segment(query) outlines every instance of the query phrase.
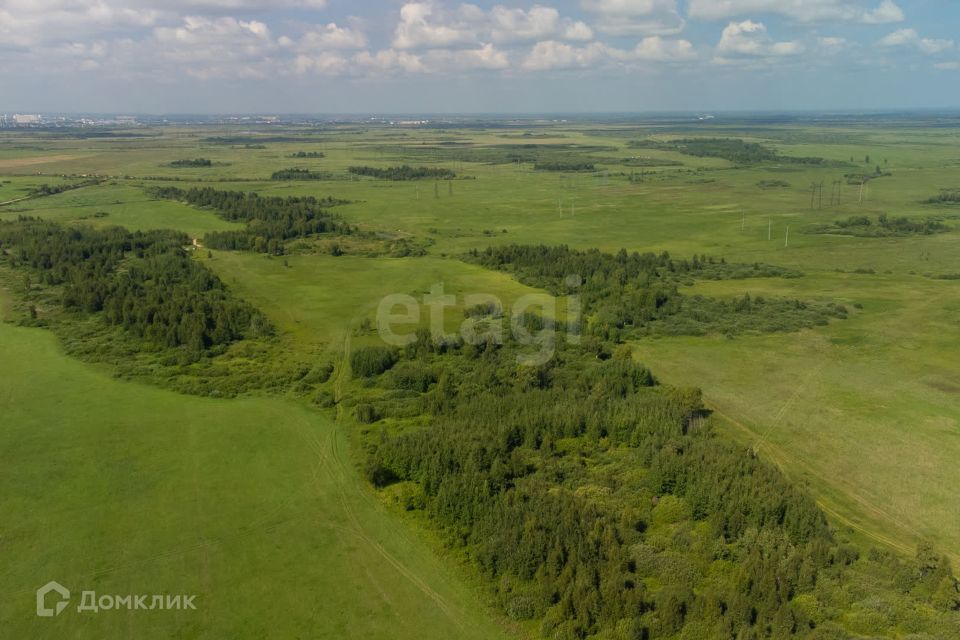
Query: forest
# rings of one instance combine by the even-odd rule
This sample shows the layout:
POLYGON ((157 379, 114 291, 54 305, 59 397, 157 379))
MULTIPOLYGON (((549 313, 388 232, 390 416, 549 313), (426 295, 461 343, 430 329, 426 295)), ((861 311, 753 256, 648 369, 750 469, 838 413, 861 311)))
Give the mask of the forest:
POLYGON ((865 237, 879 237, 921 235, 930 235, 951 231, 951 227, 938 220, 929 218, 921 220, 912 220, 902 216, 898 217, 890 217, 886 214, 879 214, 875 222, 866 216, 851 216, 845 219, 817 228, 817 233, 841 233, 865 237))
MULTIPOLYGON (((141 348, 148 351, 178 348, 191 360, 196 360, 212 348, 224 346, 249 336, 263 336, 272 331, 266 317, 248 304, 231 296, 222 281, 205 267, 192 259, 184 248, 191 240, 183 233, 171 231, 132 232, 116 227, 99 230, 83 226, 63 227, 57 223, 21 217, 18 221, 0 222, 0 256, 8 267, 26 272, 23 286, 30 291, 35 285, 60 288, 59 302, 63 310, 82 315, 95 316, 108 325, 119 327, 141 342, 141 348)), ((31 305, 30 316, 36 320, 36 308, 31 305)))
POLYGON ((846 318, 849 310, 836 303, 744 295, 730 301, 682 293, 680 287, 698 280, 737 280, 758 277, 798 277, 798 271, 765 264, 734 264, 706 255, 695 256, 691 259, 675 260, 666 252, 660 254, 620 251, 614 255, 595 250, 581 251, 562 246, 511 245, 472 251, 464 258, 490 268, 511 273, 524 284, 545 289, 556 295, 578 294, 583 301, 585 332, 613 340, 650 335, 703 335, 709 333, 732 335, 740 333, 790 331, 827 323, 830 318, 846 318))
POLYGON ((181 159, 170 162, 168 166, 175 168, 198 168, 211 167, 213 164, 211 160, 203 158, 198 158, 194 159, 181 159))
POLYGON ((942 189, 938 195, 924 200, 924 204, 960 204, 960 189, 942 189))
POLYGON ((456 177, 456 172, 446 168, 412 167, 407 165, 381 168, 366 166, 351 166, 347 168, 351 174, 387 180, 400 181, 423 179, 427 178, 442 179, 452 179, 456 177))
POLYGON ((150 195, 155 198, 177 200, 196 206, 213 209, 222 218, 230 221, 247 223, 245 230, 210 232, 203 237, 205 246, 216 249, 247 250, 278 255, 284 253, 284 241, 321 234, 338 235, 349 235, 355 230, 339 216, 324 208, 346 203, 334 198, 318 199, 314 197, 262 197, 254 192, 224 191, 206 187, 185 190, 173 187, 160 187, 149 190, 150 195))
POLYGON ((720 158, 740 164, 755 164, 765 162, 781 162, 798 164, 819 165, 826 163, 822 157, 798 157, 784 156, 775 150, 761 144, 732 138, 682 138, 666 141, 660 141, 649 139, 629 141, 628 147, 633 148, 675 151, 689 156, 720 158))
POLYGON ((571 160, 554 160, 552 161, 539 161, 534 164, 534 169, 544 171, 592 171, 596 168, 592 162, 571 160))
POLYGON ((271 180, 323 180, 332 178, 330 172, 318 172, 307 169, 293 168, 287 169, 279 170, 272 173, 271 180))
POLYGON ((905 614, 918 632, 960 633, 949 613, 960 606, 960 593, 947 560, 924 547, 913 562, 875 552, 861 555, 860 548, 836 538, 813 500, 758 456, 715 435, 698 390, 660 385, 649 369, 633 360, 630 350, 588 336, 580 346, 562 346, 555 359, 539 367, 517 366, 518 346, 513 342, 438 343, 424 330, 405 349, 368 348, 355 358, 354 374, 370 380, 368 397, 355 403, 357 420, 368 427, 366 473, 370 482, 406 510, 418 514, 451 545, 463 551, 489 587, 502 611, 511 619, 538 621, 540 636, 557 640, 679 638, 689 639, 848 638, 840 621, 854 598, 903 601, 903 611, 929 607, 930 615, 905 614))

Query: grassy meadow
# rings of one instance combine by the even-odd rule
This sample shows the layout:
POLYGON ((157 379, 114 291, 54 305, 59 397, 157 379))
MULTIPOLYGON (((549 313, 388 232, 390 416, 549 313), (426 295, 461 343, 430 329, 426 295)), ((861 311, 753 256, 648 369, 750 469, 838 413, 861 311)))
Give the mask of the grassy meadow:
MULTIPOLYGON (((908 556, 925 540, 960 562, 960 371, 960 281, 939 278, 960 273, 960 207, 921 204, 942 189, 960 187, 960 129, 898 124, 763 125, 740 122, 693 131, 657 126, 567 123, 541 127, 533 137, 511 129, 458 130, 348 127, 276 133, 288 140, 263 142, 230 129, 151 129, 145 138, 79 139, 24 133, 0 134, 0 219, 28 216, 137 230, 171 228, 196 236, 241 226, 179 202, 152 199, 145 190, 156 185, 206 186, 276 195, 332 196, 351 201, 335 209, 359 229, 418 239, 427 255, 401 258, 316 252, 277 257, 228 251, 196 252, 236 293, 265 312, 283 334, 305 349, 321 345, 339 358, 359 322, 372 319, 380 299, 392 293, 421 296, 438 282, 458 299, 445 316, 452 331, 463 318, 461 299, 469 293, 492 293, 508 304, 533 290, 504 275, 459 260, 464 252, 504 243, 569 244, 572 248, 709 254, 733 262, 759 262, 800 269, 802 278, 699 282, 690 291, 722 297, 768 295, 839 301, 851 308, 851 318, 794 334, 648 338, 632 342, 635 354, 663 381, 700 387, 722 430, 752 447, 810 490, 835 526, 908 556), (629 147, 627 141, 652 136, 660 141, 694 135, 759 141, 786 156, 820 156, 836 166, 774 163, 740 166, 724 159, 629 147), (814 233, 821 226, 858 215, 874 219, 883 214, 917 219, 936 215, 955 230, 933 235, 878 237, 814 233), (531 163, 480 161, 508 145, 564 145, 565 153, 596 159, 594 172, 536 171, 531 163), (455 180, 386 181, 352 176, 346 167, 404 165, 452 168, 455 180), (41 184, 72 184, 91 174, 104 178, 99 184, 19 201, 41 184), (294 166, 330 174, 315 181, 272 181, 272 172, 294 166), (207 157, 210 168, 173 168, 169 162, 207 157), (851 185, 844 174, 876 172, 891 174, 851 185), (297 151, 320 151, 323 158, 293 158, 297 151), (822 183, 824 196, 811 198, 811 183, 822 183), (643 171, 623 161, 642 157, 643 171), (839 203, 830 193, 840 180, 839 203)), ((0 620, 19 637, 52 637, 69 629, 74 637, 318 637, 395 638, 494 638, 509 635, 483 604, 484 595, 402 517, 377 501, 353 466, 354 424, 287 398, 204 399, 114 380, 106 370, 66 358, 48 332, 0 324, 0 551, 0 620), (198 593, 198 612, 67 614, 40 630, 32 608, 33 589, 51 579, 104 593, 198 593)))

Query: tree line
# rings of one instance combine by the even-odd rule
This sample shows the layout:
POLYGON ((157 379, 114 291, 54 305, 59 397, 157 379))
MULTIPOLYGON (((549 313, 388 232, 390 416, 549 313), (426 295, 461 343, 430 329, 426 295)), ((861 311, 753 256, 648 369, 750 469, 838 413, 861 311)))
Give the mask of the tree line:
MULTIPOLYGON (((563 640, 590 638, 847 638, 840 621, 850 604, 850 571, 879 571, 883 581, 901 580, 896 588, 880 587, 881 596, 902 600, 905 608, 933 606, 940 612, 914 621, 914 629, 946 633, 960 628, 955 612, 960 597, 947 560, 931 551, 911 564, 884 558, 867 562, 859 548, 836 539, 813 499, 752 453, 715 435, 697 390, 664 386, 625 349, 587 339, 583 345, 562 347, 554 360, 539 367, 517 367, 515 343, 438 343, 422 330, 415 341, 389 358, 372 351, 362 357, 377 363, 362 372, 382 393, 355 404, 358 421, 371 424, 389 416, 391 427, 370 430, 366 471, 369 481, 407 509, 423 512, 448 543, 462 550, 490 586, 501 609, 513 619, 538 621, 541 636, 563 640)), ((880 624, 875 632, 889 634, 895 629, 880 624)))
POLYGON ((279 170, 272 173, 271 180, 320 180, 329 179, 332 175, 328 172, 318 172, 307 169, 292 168, 279 170))
POLYGON ((758 143, 731 138, 685 138, 665 141, 649 139, 629 141, 627 147, 673 151, 696 157, 708 157, 725 159, 740 164, 756 164, 766 162, 781 162, 798 164, 821 165, 827 161, 820 157, 795 157, 781 155, 778 151, 758 143))
POLYGON ((456 177, 456 173, 450 169, 431 167, 412 167, 408 165, 381 168, 366 166, 349 166, 347 171, 353 174, 387 180, 402 181, 430 178, 439 179, 452 179, 456 177))
POLYGON ((27 271, 38 279, 39 284, 61 289, 60 303, 64 311, 96 316, 108 325, 119 327, 141 341, 147 350, 180 348, 194 361, 214 347, 223 346, 250 336, 260 336, 271 332, 270 324, 262 314, 250 305, 232 296, 221 280, 201 264, 191 259, 184 247, 191 241, 184 233, 170 231, 131 232, 119 227, 99 229, 83 226, 65 227, 53 222, 21 217, 18 221, 0 222, 0 248, 3 260, 13 268, 27 271))
POLYGON ((283 254, 285 241, 320 234, 345 235, 353 233, 355 229, 336 214, 330 212, 325 208, 347 202, 333 198, 261 196, 254 192, 226 191, 206 187, 183 190, 175 187, 158 187, 150 190, 150 194, 156 198, 178 200, 199 207, 209 208, 215 211, 219 217, 230 221, 247 223, 244 230, 209 232, 204 236, 204 244, 213 249, 247 250, 278 255, 283 254))
POLYGON ((173 161, 169 163, 169 166, 175 168, 196 168, 211 167, 213 163, 211 160, 203 158, 197 158, 195 159, 182 159, 173 161))
POLYGON ((748 331, 789 331, 826 323, 829 319, 847 317, 846 307, 832 303, 746 295, 730 300, 681 293, 680 286, 697 280, 742 279, 757 277, 798 277, 800 272, 766 264, 734 264, 705 255, 676 261, 667 253, 630 253, 622 249, 615 255, 596 250, 579 251, 564 246, 511 245, 471 251, 465 258, 489 268, 509 272, 524 284, 545 289, 556 295, 578 294, 584 307, 584 332, 613 340, 650 334, 699 335, 709 333, 732 334, 748 331))

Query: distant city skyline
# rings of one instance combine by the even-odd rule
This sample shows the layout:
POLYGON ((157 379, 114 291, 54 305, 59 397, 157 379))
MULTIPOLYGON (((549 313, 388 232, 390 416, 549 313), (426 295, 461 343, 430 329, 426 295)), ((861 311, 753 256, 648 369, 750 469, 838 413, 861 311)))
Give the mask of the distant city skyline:
POLYGON ((960 21, 960 4, 943 0, 565 0, 553 2, 425 2, 318 0, 72 0, 0 0, 0 111, 9 114, 65 113, 198 114, 229 113, 547 113, 717 111, 883 110, 960 107, 960 50, 953 36, 960 21))

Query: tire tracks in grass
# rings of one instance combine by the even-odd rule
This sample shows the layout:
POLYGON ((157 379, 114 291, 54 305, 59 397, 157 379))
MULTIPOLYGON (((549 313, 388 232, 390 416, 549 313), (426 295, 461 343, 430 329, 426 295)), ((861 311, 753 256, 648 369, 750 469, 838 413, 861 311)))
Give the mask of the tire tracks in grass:
MULTIPOLYGON (((309 431, 310 445, 318 457, 318 464, 325 464, 329 471, 329 476, 337 491, 342 510, 352 526, 341 530, 355 536, 375 551, 392 567, 430 599, 459 630, 464 630, 463 623, 449 602, 414 571, 409 568, 379 542, 365 533, 365 528, 352 505, 347 490, 346 478, 355 471, 341 450, 339 440, 345 417, 345 412, 341 402, 344 396, 344 382, 349 374, 349 362, 351 351, 351 337, 349 327, 345 332, 334 387, 336 406, 336 416, 333 428, 328 429, 324 443, 314 431, 309 431)), ((362 490, 355 487, 354 497, 365 500, 362 490)), ((314 476, 320 490, 321 481, 317 467, 314 476)))

